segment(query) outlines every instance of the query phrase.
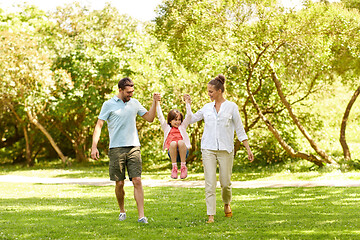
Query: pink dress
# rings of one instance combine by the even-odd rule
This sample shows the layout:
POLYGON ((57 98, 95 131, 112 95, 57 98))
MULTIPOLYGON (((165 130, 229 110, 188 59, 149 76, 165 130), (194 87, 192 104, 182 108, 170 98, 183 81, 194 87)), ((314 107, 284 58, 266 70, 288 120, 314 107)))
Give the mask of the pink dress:
POLYGON ((172 127, 165 142, 165 149, 169 149, 170 143, 173 141, 178 142, 179 140, 183 140, 183 138, 181 134, 179 129, 175 127, 172 127))

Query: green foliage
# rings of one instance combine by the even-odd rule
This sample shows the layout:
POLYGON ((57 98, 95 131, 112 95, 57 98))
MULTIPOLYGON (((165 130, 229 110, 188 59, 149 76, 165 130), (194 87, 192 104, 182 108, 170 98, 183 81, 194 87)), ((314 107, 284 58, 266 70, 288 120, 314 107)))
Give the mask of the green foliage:
POLYGON ((359 170, 360 168, 360 160, 358 159, 354 159, 350 160, 350 162, 343 163, 346 169, 349 170, 359 170))
POLYGON ((136 25, 118 13, 116 9, 108 5, 102 10, 90 11, 77 5, 61 8, 51 16, 51 20, 58 23, 46 33, 52 35, 52 42, 50 47, 54 54, 52 70, 57 73, 57 88, 52 95, 52 114, 59 129, 70 141, 74 148, 78 161, 86 161, 87 150, 91 141, 91 130, 101 109, 102 104, 112 91, 124 73, 127 62, 127 52, 131 51, 132 40, 136 25))
MULTIPOLYGON (((307 3, 303 9, 295 11, 279 7, 276 1, 252 1, 166 0, 159 8, 155 24, 137 22, 128 17, 120 15, 114 7, 107 5, 101 10, 92 11, 77 4, 60 8, 54 12, 46 13, 32 6, 24 5, 23 11, 16 13, 0 12, 0 55, 1 147, 0 156, 19 161, 25 158, 25 132, 28 136, 33 161, 57 157, 47 140, 29 121, 26 113, 31 113, 48 131, 65 155, 83 162, 88 160, 93 128, 103 102, 117 93, 117 81, 128 75, 135 83, 135 96, 148 110, 151 105, 153 92, 162 93, 162 106, 165 117, 171 109, 177 108, 185 114, 185 105, 181 98, 184 93, 191 94, 193 113, 209 101, 206 92, 206 83, 220 73, 226 76, 226 98, 237 104, 256 159, 255 165, 263 165, 288 162, 290 158, 266 128, 249 96, 250 90, 261 111, 280 133, 282 138, 296 151, 314 152, 296 128, 280 98, 272 78, 274 71, 281 82, 282 91, 303 126, 333 156, 339 155, 336 130, 344 108, 337 107, 330 122, 326 113, 336 108, 328 104, 326 110, 321 109, 321 102, 327 99, 333 84, 339 79, 351 90, 358 86, 360 42, 359 37, 360 15, 355 1, 344 1, 340 4, 307 3)), ((157 119, 151 125, 139 117, 137 124, 139 131, 145 169, 166 169, 170 162, 166 153, 162 151, 163 134, 157 119)), ((195 172, 202 170, 200 144, 203 126, 201 122, 188 127, 192 145, 188 161, 193 164, 195 172)), ((108 132, 104 126, 99 145, 101 155, 105 160, 108 146, 108 132)), ((351 118, 349 134, 352 148, 357 150, 356 127, 357 119, 351 118)), ((235 160, 246 165, 245 153, 241 148, 235 160)), ((358 112, 356 104, 353 111, 358 112)))
POLYGON ((359 12, 360 10, 360 1, 358 0, 343 0, 340 2, 343 2, 347 8, 353 8, 358 10, 359 12))
MULTIPOLYGON (((279 97, 279 89, 276 89, 272 78, 275 73, 281 83, 281 91, 293 109, 300 110, 298 106, 304 101, 319 94, 327 86, 333 83, 333 75, 338 73, 336 69, 336 60, 341 61, 342 56, 334 54, 334 46, 343 44, 339 39, 352 39, 354 34, 358 35, 359 15, 344 9, 342 5, 330 4, 308 3, 302 10, 290 11, 279 7, 272 1, 258 1, 254 2, 242 1, 168 1, 164 2, 159 11, 155 33, 159 40, 166 42, 175 59, 190 71, 199 73, 200 76, 222 72, 233 83, 227 89, 227 98, 236 102, 240 107, 245 117, 244 123, 246 130, 253 131, 264 126, 259 120, 259 116, 252 105, 246 91, 251 91, 261 112, 282 132, 281 137, 286 138, 289 145, 295 146, 295 151, 300 150, 294 143, 301 140, 301 136, 295 133, 295 128, 288 127, 287 131, 292 131, 290 140, 284 133, 282 125, 294 124, 284 120, 285 108, 279 97)), ((304 124, 311 121, 302 121, 311 115, 310 111, 301 112, 294 111, 304 124)), ((319 131, 320 124, 303 125, 308 130, 319 131)), ((357 49, 358 43, 348 41, 344 48, 357 49)), ((355 69, 351 65, 345 71, 355 69)), ((266 159, 271 159, 273 155, 266 155, 266 159)), ((353 66, 358 65, 356 61, 352 61, 353 66)), ((318 122, 315 116, 311 122, 318 122)), ((351 51, 357 56, 356 51, 351 51)))
POLYGON ((48 54, 47 49, 42 46, 40 38, 36 31, 37 26, 44 24, 44 13, 32 7, 26 7, 22 13, 18 15, 12 14, 7 15, 3 13, 0 15, 0 19, 3 23, 0 28, 1 33, 0 42, 0 78, 1 82, 0 89, 0 101, 2 106, 6 109, 2 117, 11 115, 10 128, 5 128, 2 136, 10 154, 6 156, 14 159, 17 161, 27 158, 28 164, 32 164, 32 158, 36 157, 39 151, 39 147, 44 141, 36 135, 40 132, 36 130, 34 126, 30 124, 30 116, 37 121, 41 118, 41 114, 46 112, 46 105, 49 100, 49 94, 54 87, 48 54), (15 127, 15 135, 9 135, 9 131, 15 127), (29 151, 25 155, 25 149, 29 151), (19 142, 13 142, 14 139, 19 142), (36 141, 39 145, 35 144, 36 141))

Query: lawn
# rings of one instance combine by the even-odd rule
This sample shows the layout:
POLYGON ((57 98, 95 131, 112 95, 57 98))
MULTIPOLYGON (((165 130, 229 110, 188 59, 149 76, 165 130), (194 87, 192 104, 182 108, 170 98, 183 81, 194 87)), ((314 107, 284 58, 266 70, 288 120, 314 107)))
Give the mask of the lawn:
MULTIPOLYGON (((253 180, 270 181, 274 180, 293 181, 303 181, 346 180, 360 180, 360 170, 355 170, 349 171, 331 170, 305 171, 296 169, 293 171, 285 168, 271 169, 264 168, 262 169, 252 169, 237 169, 233 171, 232 178, 233 181, 248 181, 253 180)), ((92 166, 87 165, 83 166, 77 166, 77 165, 65 168, 58 165, 56 169, 51 166, 39 166, 28 168, 15 165, 0 165, 0 175, 17 175, 31 177, 58 178, 97 178, 108 179, 108 166, 104 164, 92 166)), ((142 177, 144 179, 170 180, 170 167, 168 170, 162 171, 143 172, 142 177)), ((204 180, 204 174, 201 172, 192 172, 192 168, 191 165, 188 166, 189 172, 187 180, 204 180)))
POLYGON ((217 190, 218 202, 216 220, 215 224, 206 224, 204 189, 198 188, 147 187, 144 189, 146 214, 149 219, 149 224, 145 225, 136 223, 137 215, 132 187, 126 187, 126 205, 128 218, 123 222, 117 221, 118 213, 113 186, 90 186, 55 184, 38 184, 0 183, 1 190, 0 219, 0 239, 341 239, 360 239, 360 223, 358 219, 360 208, 359 202, 360 198, 359 188, 349 188, 321 187, 313 188, 233 189, 233 195, 232 208, 234 215, 231 219, 223 217, 220 190, 217 190))

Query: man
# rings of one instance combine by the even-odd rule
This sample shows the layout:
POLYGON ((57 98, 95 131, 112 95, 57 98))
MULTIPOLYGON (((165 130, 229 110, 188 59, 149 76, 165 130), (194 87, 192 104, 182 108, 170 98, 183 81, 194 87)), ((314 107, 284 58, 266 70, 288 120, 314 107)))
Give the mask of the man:
POLYGON ((124 201, 125 193, 124 189, 125 169, 127 169, 128 175, 134 186, 134 197, 137 205, 138 213, 138 222, 144 223, 148 223, 147 219, 144 215, 144 194, 142 186, 141 177, 142 167, 140 149, 140 143, 136 126, 136 116, 139 115, 148 122, 152 122, 156 114, 156 102, 161 100, 160 94, 154 93, 152 106, 148 112, 137 100, 132 98, 134 90, 134 82, 129 78, 123 78, 118 82, 119 91, 117 95, 103 104, 98 120, 95 127, 91 152, 91 157, 97 161, 99 157, 99 153, 97 146, 100 136, 102 127, 105 121, 107 121, 110 141, 109 152, 109 170, 110 180, 116 181, 115 192, 120 210, 119 220, 122 221, 126 219, 126 214, 124 206, 124 201))

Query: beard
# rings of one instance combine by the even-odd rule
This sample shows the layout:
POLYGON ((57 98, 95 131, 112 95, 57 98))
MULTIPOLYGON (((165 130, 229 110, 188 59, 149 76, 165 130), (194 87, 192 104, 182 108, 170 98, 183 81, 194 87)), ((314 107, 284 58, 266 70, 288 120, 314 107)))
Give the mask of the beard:
POLYGON ((126 96, 125 98, 125 96, 122 98, 123 102, 127 102, 132 98, 130 96, 126 96))

